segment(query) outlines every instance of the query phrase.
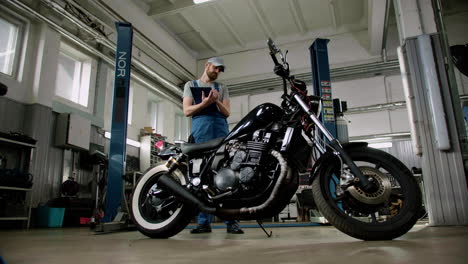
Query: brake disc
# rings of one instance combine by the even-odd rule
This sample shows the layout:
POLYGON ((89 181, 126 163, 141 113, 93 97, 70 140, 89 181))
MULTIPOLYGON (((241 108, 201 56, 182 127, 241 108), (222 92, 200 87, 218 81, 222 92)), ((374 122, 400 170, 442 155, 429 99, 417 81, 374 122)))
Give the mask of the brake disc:
POLYGON ((370 193, 365 191, 358 187, 354 186, 350 186, 347 190, 351 195, 355 199, 365 204, 370 204, 374 205, 382 203, 388 200, 391 193, 391 182, 389 176, 388 176, 377 169, 371 167, 363 166, 359 168, 364 176, 368 177, 373 179, 378 188, 375 192, 370 193))

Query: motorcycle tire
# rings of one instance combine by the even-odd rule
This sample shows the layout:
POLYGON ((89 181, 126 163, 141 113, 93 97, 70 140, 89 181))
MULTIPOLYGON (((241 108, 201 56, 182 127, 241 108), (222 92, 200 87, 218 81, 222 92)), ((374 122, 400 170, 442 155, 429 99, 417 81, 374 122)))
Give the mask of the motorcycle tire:
POLYGON ((349 189, 339 196, 334 190, 339 181, 337 175, 341 170, 341 162, 336 158, 319 170, 312 184, 313 196, 318 209, 329 222, 339 230, 355 238, 363 240, 390 240, 398 237, 408 232, 417 221, 422 208, 421 191, 417 182, 407 167, 396 158, 385 152, 372 148, 364 147, 347 150, 348 154, 361 170, 366 168, 370 171, 380 170, 374 175, 384 175, 380 178, 387 178, 386 182, 391 182, 392 187, 387 200, 378 205, 363 203, 350 194, 349 189), (374 169, 370 167, 359 165, 359 164, 373 164, 374 169), (390 216, 379 215, 383 212, 389 212, 390 216), (385 173, 380 173, 381 169, 385 173))
MULTIPOLYGON (((132 193, 131 202, 131 213, 132 219, 138 230, 143 234, 151 238, 167 238, 175 235, 184 229, 189 223, 195 214, 194 208, 181 202, 164 189, 159 189, 156 182, 160 175, 168 171, 167 167, 162 163, 152 168, 148 169, 140 178, 136 184, 132 193)), ((177 170, 170 175, 182 185, 187 185, 187 179, 181 171, 177 170)))

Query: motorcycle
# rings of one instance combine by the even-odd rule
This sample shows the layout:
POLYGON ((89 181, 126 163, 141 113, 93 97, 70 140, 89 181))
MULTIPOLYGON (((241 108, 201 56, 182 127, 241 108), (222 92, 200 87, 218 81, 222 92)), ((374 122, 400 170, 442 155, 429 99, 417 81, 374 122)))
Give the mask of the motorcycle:
POLYGON ((261 220, 278 215, 287 205, 299 187, 299 173, 306 173, 310 163, 314 164, 308 178, 316 207, 331 224, 344 233, 362 240, 388 240, 396 238, 408 232, 416 222, 422 206, 420 188, 408 168, 396 158, 385 152, 369 147, 366 142, 341 144, 319 121, 321 102, 319 97, 307 94, 306 84, 290 75, 289 66, 285 55, 269 38, 268 43, 269 53, 275 65, 274 72, 283 79, 283 93, 281 106, 267 103, 257 106, 240 121, 225 138, 220 138, 197 144, 183 142, 164 151, 158 155, 167 161, 159 164, 143 173, 134 188, 130 202, 132 219, 139 231, 150 238, 167 238, 175 235, 186 227, 199 210, 223 219, 244 219, 257 220, 264 231, 261 220), (193 169, 199 165, 199 170, 193 169))

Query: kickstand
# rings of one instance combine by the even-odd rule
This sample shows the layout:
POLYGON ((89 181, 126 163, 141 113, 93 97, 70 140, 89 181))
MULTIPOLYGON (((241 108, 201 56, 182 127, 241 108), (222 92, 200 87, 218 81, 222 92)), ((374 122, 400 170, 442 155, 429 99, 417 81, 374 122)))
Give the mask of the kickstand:
POLYGON ((272 236, 272 232, 271 230, 269 234, 265 229, 262 224, 264 223, 260 220, 257 220, 257 222, 262 229, 265 233, 267 236, 267 237, 271 237, 272 236))

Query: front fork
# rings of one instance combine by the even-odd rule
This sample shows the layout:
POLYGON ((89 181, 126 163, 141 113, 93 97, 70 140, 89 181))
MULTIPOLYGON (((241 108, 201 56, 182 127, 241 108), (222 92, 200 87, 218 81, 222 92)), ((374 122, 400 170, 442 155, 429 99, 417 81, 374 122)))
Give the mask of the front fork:
POLYGON ((356 176, 358 180, 356 183, 357 186, 365 191, 372 191, 375 185, 373 184, 372 179, 369 179, 365 176, 362 173, 357 166, 349 156, 344 150, 339 142, 325 127, 310 109, 308 105, 302 100, 298 94, 295 94, 294 97, 295 99, 306 113, 308 114, 311 119, 316 125, 318 128, 325 136, 329 141, 330 146, 340 155, 344 163, 347 164, 352 174, 356 176))

